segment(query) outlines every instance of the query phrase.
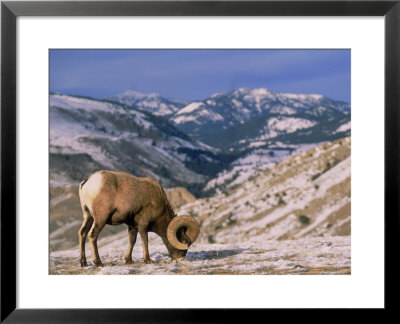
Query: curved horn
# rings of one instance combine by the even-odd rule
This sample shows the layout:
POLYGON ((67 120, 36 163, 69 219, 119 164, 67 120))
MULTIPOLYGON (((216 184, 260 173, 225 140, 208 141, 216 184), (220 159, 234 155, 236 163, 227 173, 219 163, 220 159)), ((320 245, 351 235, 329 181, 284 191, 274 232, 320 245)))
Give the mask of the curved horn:
POLYGON ((186 216, 178 216, 173 218, 170 222, 167 228, 167 238, 170 244, 177 249, 182 250, 186 250, 189 248, 189 244, 183 243, 179 241, 177 237, 177 230, 183 227, 186 227, 186 234, 190 239, 192 243, 196 240, 199 234, 200 230, 199 225, 193 217, 185 215, 186 216))

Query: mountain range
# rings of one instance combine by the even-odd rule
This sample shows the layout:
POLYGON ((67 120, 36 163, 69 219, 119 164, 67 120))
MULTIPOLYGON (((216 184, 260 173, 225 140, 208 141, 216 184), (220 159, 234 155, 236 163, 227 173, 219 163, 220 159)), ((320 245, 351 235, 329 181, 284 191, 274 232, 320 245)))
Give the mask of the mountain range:
POLYGON ((126 171, 141 176, 151 176, 166 186, 185 186, 198 195, 204 186, 209 189, 221 181, 211 180, 223 177, 236 181, 246 168, 246 176, 255 176, 258 167, 265 170, 293 153, 323 142, 349 136, 351 131, 350 106, 343 102, 330 99, 322 95, 275 93, 263 88, 257 89, 241 88, 225 94, 216 94, 205 100, 188 103, 166 99, 157 94, 143 94, 130 90, 118 95, 102 99, 54 94, 50 94, 50 159, 53 170, 51 180, 77 181, 91 172, 100 168, 108 168, 126 171), (231 177, 225 177, 230 171, 231 177))
POLYGON ((344 102, 331 99, 319 94, 303 94, 275 93, 263 88, 252 89, 246 88, 240 88, 234 91, 223 94, 215 94, 209 98, 199 101, 194 101, 184 105, 180 102, 174 102, 174 108, 165 110, 167 100, 156 94, 141 94, 134 91, 127 91, 121 95, 114 96, 108 98, 128 105, 135 109, 143 109, 154 114, 162 115, 178 128, 187 134, 213 147, 226 151, 238 151, 255 147, 270 146, 277 142, 288 143, 315 143, 350 135, 350 126, 346 128, 339 128, 344 124, 350 125, 350 104, 344 102))
POLYGON ((255 118, 269 114, 275 114, 288 116, 302 113, 311 108, 319 107, 332 108, 347 115, 350 111, 350 105, 340 101, 335 101, 322 95, 314 94, 307 95, 301 94, 275 93, 263 88, 254 89, 244 88, 236 89, 238 90, 223 94, 216 94, 204 100, 192 102, 174 113, 170 119, 181 129, 188 133, 202 136, 212 133, 216 130, 225 130, 238 125, 243 124, 255 118))
MULTIPOLYGON (((64 237, 68 231, 74 237, 82 219, 77 189, 80 182, 90 174, 100 169, 107 169, 125 171, 135 175, 155 178, 166 188, 182 187, 190 192, 186 193, 180 188, 170 194, 179 205, 201 198, 220 197, 264 175, 282 162, 324 143, 351 136, 350 105, 320 95, 276 94, 264 89, 252 89, 242 88, 225 94, 217 94, 205 100, 186 103, 167 99, 155 94, 142 94, 132 91, 105 99, 51 93, 49 110, 50 122, 49 152, 50 166, 50 239, 55 249, 71 246, 64 237)), ((111 235, 121 229, 110 227, 105 230, 103 235, 111 235)), ((191 203, 196 206, 198 199, 191 203)))

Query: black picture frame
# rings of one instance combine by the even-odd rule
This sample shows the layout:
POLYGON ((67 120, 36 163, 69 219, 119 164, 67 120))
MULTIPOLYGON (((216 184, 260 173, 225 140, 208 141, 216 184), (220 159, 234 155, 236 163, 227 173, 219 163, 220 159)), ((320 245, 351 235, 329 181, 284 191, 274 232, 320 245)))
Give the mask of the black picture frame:
POLYGON ((103 323, 154 322, 171 323, 226 322, 236 319, 239 314, 254 317, 262 316, 262 310, 237 310, 220 309, 211 311, 188 309, 52 309, 16 309, 17 296, 16 291, 16 192, 17 188, 16 179, 16 136, 17 132, 16 111, 16 19, 20 16, 385 16, 385 22, 385 256, 385 309, 396 309, 396 297, 399 280, 393 264, 398 258, 398 251, 389 252, 398 237, 400 225, 399 217, 400 205, 399 185, 400 145, 399 137, 400 114, 400 0, 387 1, 275 1, 268 1, 87 1, 2 1, 1 6, 1 322, 10 323, 80 323, 99 322, 103 323))

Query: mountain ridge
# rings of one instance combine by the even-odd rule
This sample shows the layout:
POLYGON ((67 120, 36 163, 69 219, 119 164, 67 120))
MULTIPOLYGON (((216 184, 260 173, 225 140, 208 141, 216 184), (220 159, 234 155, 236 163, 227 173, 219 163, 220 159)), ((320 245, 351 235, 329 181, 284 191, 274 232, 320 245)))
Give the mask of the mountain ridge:
POLYGON ((120 103, 129 106, 133 108, 137 108, 151 113, 158 116, 163 116, 167 117, 171 115, 175 112, 184 107, 187 102, 182 100, 178 100, 168 99, 163 97, 157 93, 148 93, 146 94, 138 92, 134 90, 127 90, 120 94, 104 97, 103 99, 120 103))
POLYGON ((275 93, 263 88, 249 89, 251 88, 241 88, 224 94, 217 94, 203 100, 191 102, 186 106, 175 112, 170 118, 178 127, 189 134, 202 135, 206 134, 214 129, 225 129, 242 124, 250 120, 268 113, 276 113, 286 115, 290 115, 302 112, 310 108, 321 106, 328 108, 332 108, 344 114, 350 114, 350 105, 341 101, 336 101, 321 95, 313 94, 307 95, 303 94, 275 93))

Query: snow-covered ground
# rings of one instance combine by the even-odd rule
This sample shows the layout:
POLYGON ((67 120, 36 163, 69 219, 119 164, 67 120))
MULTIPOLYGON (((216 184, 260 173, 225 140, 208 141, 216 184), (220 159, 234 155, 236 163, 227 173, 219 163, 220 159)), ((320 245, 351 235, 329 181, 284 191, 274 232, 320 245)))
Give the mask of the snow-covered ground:
POLYGON ((99 252, 104 264, 102 268, 95 267, 91 261, 91 255, 87 246, 88 267, 81 268, 79 262, 79 248, 66 251, 51 252, 50 257, 50 266, 49 273, 57 275, 92 275, 96 274, 103 275, 166 274, 184 274, 193 275, 230 274, 234 275, 269 274, 275 275, 284 274, 351 274, 351 241, 349 236, 341 237, 318 237, 295 240, 278 241, 274 240, 258 242, 244 242, 233 244, 193 244, 188 252, 185 261, 175 262, 169 258, 167 250, 159 238, 153 237, 149 245, 150 255, 155 264, 145 264, 142 255, 141 242, 139 236, 133 252, 134 265, 126 265, 123 258, 128 244, 127 233, 117 233, 119 239, 112 241, 108 238, 99 241, 99 252))

